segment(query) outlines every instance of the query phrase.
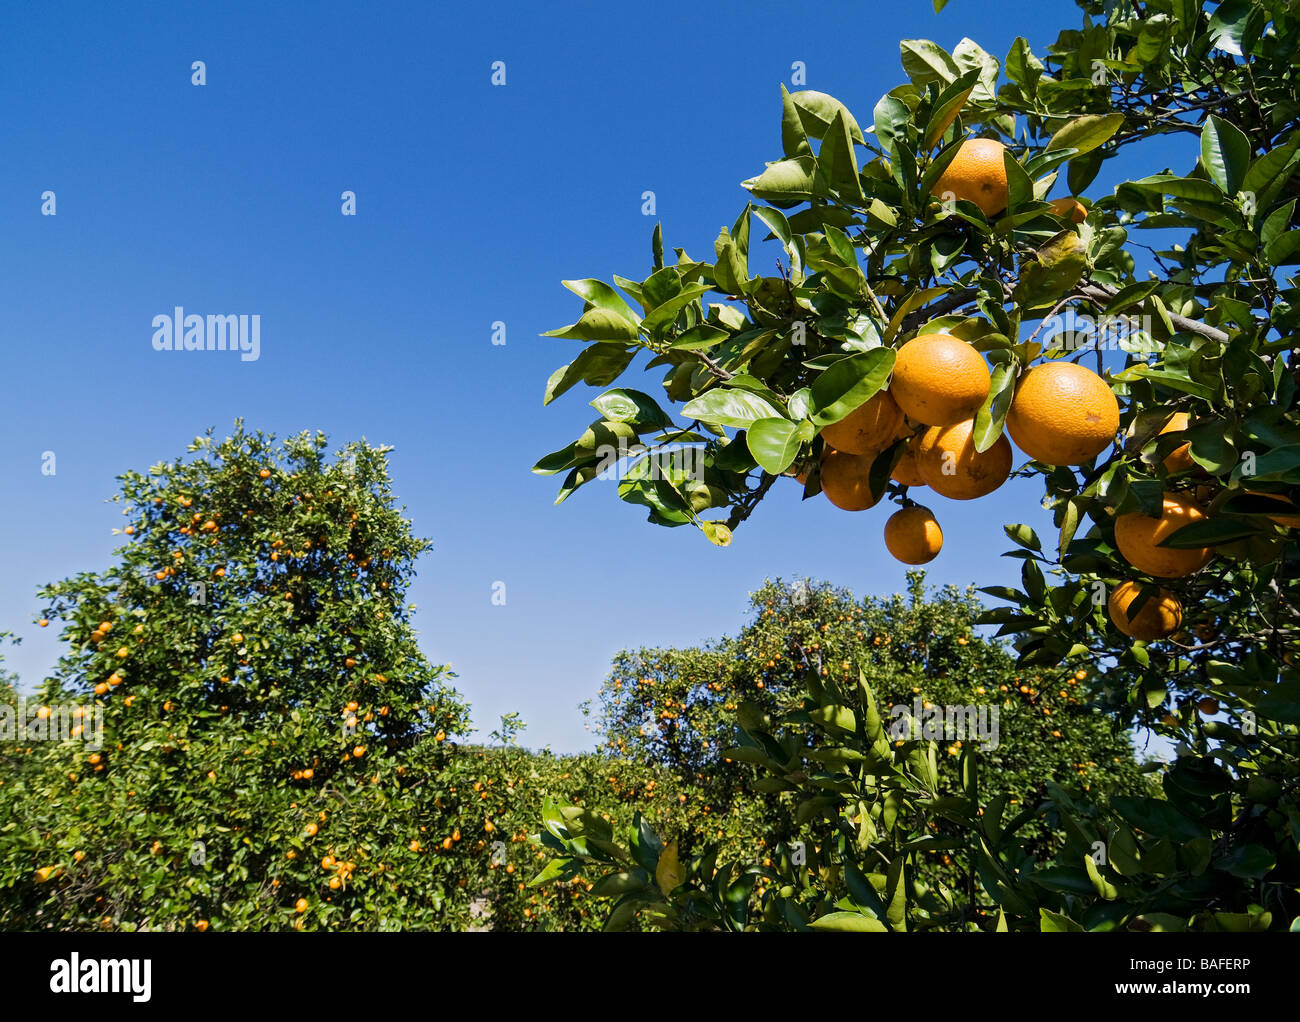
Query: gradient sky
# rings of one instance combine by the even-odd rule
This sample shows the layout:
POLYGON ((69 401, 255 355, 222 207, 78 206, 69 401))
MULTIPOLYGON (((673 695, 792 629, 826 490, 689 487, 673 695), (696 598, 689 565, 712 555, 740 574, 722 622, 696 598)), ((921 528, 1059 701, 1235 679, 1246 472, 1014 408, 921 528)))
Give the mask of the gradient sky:
MULTIPOLYGON (((236 417, 278 435, 321 428, 336 446, 356 437, 394 446, 394 485, 419 533, 435 541, 411 593, 422 644, 432 661, 452 664, 484 735, 510 709, 523 713, 525 744, 572 752, 591 744, 576 704, 595 695, 613 654, 622 647, 692 644, 739 628, 751 593, 768 576, 823 578, 863 595, 897 591, 906 570, 883 551, 884 509, 850 515, 781 484, 725 550, 711 546, 696 529, 658 529, 598 481, 554 509, 559 478, 529 474, 538 456, 569 443, 595 416, 582 385, 543 409, 543 383, 580 345, 537 335, 577 319, 582 303, 558 284, 564 278, 647 275, 652 225, 661 219, 666 243, 704 259, 748 198, 738 184, 780 155, 780 87, 797 59, 807 64, 807 86, 840 97, 865 125, 879 96, 904 80, 896 41, 923 36, 950 48, 968 35, 1000 57, 1020 34, 1039 52, 1081 16, 1069 0, 955 1, 939 16, 925 0, 886 5, 662 2, 654 5, 334 4, 112 5, 50 4, 10 10, 0 44, 4 155, 0 163, 0 337, 8 360, 0 416, 0 624, 25 640, 6 655, 28 690, 59 656, 56 634, 35 628, 38 585, 111 563, 117 474, 175 457, 208 426, 225 436, 236 417), (152 318, 181 304, 190 312, 260 314, 263 353, 255 363, 224 353, 159 354, 151 348, 152 318), (358 216, 339 214, 343 190, 356 191, 358 216), (656 192, 657 218, 641 215, 641 193, 656 192), (494 60, 507 62, 507 86, 490 85, 494 60), (40 215, 43 191, 57 193, 57 216, 40 215), (207 85, 191 85, 192 61, 206 62, 207 85), (40 473, 45 450, 57 454, 57 476, 40 473), (491 324, 506 322, 507 344, 491 344, 491 324), (496 581, 507 584, 505 607, 490 602, 496 581)), ((974 507, 932 496, 947 542, 928 572, 933 583, 1009 584, 1019 578, 1001 522, 1044 523, 1039 482, 1012 482, 974 507)), ((1134 171, 1150 174, 1170 162, 1168 146, 1134 171)), ((658 393, 659 371, 626 384, 658 393)), ((750 264, 770 272, 775 245, 750 264)))

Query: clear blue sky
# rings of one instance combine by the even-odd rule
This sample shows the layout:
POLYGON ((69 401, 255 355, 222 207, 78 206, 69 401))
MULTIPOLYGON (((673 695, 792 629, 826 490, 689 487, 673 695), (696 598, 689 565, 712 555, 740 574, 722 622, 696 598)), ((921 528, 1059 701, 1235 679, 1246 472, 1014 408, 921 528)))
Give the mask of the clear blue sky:
MULTIPOLYGON (((1 625, 25 639, 7 658, 29 688, 58 658, 57 636, 34 627, 40 584, 110 563, 117 473, 176 456, 209 425, 224 435, 236 417, 276 434, 322 428, 336 445, 357 437, 394 446, 394 484, 419 532, 435 541, 412 592, 422 644, 433 661, 452 663, 484 734, 510 709, 524 714, 526 744, 573 751, 591 743, 576 704, 595 695, 612 654, 624 646, 695 643, 740 627, 751 591, 768 575, 821 577, 865 595, 895 592, 905 571, 882 550, 884 509, 849 515, 782 484, 725 551, 690 529, 660 530, 598 482, 553 509, 557 478, 529 474, 538 456, 568 443, 595 417, 583 386, 543 409, 545 379, 578 351, 577 343, 537 336, 576 318, 582 306, 560 279, 647 274, 652 219, 641 215, 641 192, 654 189, 667 245, 711 258, 713 239, 747 201, 739 183, 779 155, 779 88, 797 59, 806 63, 809 87, 841 97, 865 125, 879 96, 903 80, 896 41, 926 36, 950 48, 967 35, 1001 57, 1017 33, 1041 49, 1081 16, 1067 0, 953 1, 941 16, 924 0, 893 4, 827 3, 804 9, 758 3, 402 4, 45 5, 9 19, 0 41, 4 158, 0 163, 0 288, 6 392, 0 416, 1 625), (260 314, 262 357, 246 364, 227 354, 156 354, 150 321, 179 304, 191 312, 260 314), (358 216, 339 215, 343 190, 356 191, 358 216), (492 61, 507 62, 507 86, 491 87, 492 61), (39 214, 44 191, 57 193, 57 216, 39 214), (207 85, 191 85, 192 61, 206 61, 207 85), (491 345, 491 323, 507 323, 507 345, 491 345), (57 454, 57 476, 40 473, 45 450, 57 454), (507 583, 507 606, 490 602, 495 581, 507 583)), ((1011 483, 971 511, 935 496, 947 546, 929 570, 934 583, 1011 583, 1020 562, 1003 560, 1002 521, 1042 521, 1037 483, 1011 483)))

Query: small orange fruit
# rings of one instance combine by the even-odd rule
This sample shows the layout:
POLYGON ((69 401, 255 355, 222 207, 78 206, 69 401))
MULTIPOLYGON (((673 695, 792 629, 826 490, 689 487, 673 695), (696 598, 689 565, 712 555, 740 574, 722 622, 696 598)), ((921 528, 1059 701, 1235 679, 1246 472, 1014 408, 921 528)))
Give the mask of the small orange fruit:
POLYGON ((931 488, 950 499, 965 500, 981 497, 996 490, 1008 478, 1012 464, 1012 450, 1005 436, 1000 436, 990 449, 982 453, 977 452, 973 440, 974 419, 945 427, 933 426, 920 437, 917 459, 922 476, 931 488))
POLYGON ((1068 362, 1050 362, 1033 368, 1021 376, 1006 418, 1006 428, 1012 439, 1030 458, 1048 465, 1078 465, 1095 457, 1113 444, 1119 424, 1119 408, 1113 392, 1102 378, 1087 368, 1068 362))
POLYGON ((880 451, 894 438, 903 418, 902 411, 887 391, 880 391, 841 420, 823 428, 820 433, 825 442, 834 449, 848 454, 863 455, 880 451))
POLYGON ((876 455, 872 453, 859 455, 828 449, 822 459, 820 473, 821 488, 830 502, 843 510, 854 511, 866 510, 874 506, 883 494, 871 492, 869 484, 869 473, 876 455))
MULTIPOLYGON (((1172 475, 1192 470, 1198 467, 1190 455, 1190 441, 1179 446, 1164 458, 1162 464, 1167 474, 1172 475)), ((1190 420, 1189 414, 1185 412, 1176 412, 1160 430, 1160 435, 1181 432, 1188 428, 1190 420)))
POLYGON ((1195 503, 1180 493, 1166 492, 1163 497, 1162 515, 1158 518, 1149 517, 1140 511, 1129 512, 1116 518, 1114 525, 1115 541, 1121 556, 1137 569, 1157 577, 1176 578, 1191 574, 1206 565, 1213 555, 1213 548, 1176 549, 1157 545, 1182 527, 1205 519, 1205 515, 1195 503))
POLYGON ((932 512, 928 509, 918 505, 900 509, 887 520, 884 530, 885 546, 895 558, 905 564, 916 565, 927 563, 939 553, 942 546, 942 532, 932 512))
POLYGON ((973 417, 988 396, 991 375, 982 356, 967 342, 944 333, 921 334, 898 348, 889 392, 902 411, 912 420, 927 425, 950 425, 973 417))
POLYGON ((1112 621, 1121 632, 1133 638, 1148 641, 1153 641, 1165 638, 1177 631, 1182 622, 1182 604, 1171 592, 1162 587, 1146 601, 1140 610, 1130 616, 1129 609, 1140 593, 1142 588, 1137 582, 1127 581, 1113 589, 1108 600, 1108 611, 1112 621))
POLYGON ((1063 197, 1050 201, 1051 212, 1060 219, 1068 220, 1074 224, 1079 224, 1086 220, 1088 213, 1087 209, 1076 199, 1072 197, 1063 197))
POLYGON ((916 458, 918 443, 915 438, 910 440, 905 444, 902 456, 891 473, 891 479, 903 486, 925 486, 925 481, 920 471, 916 458))
POLYGON ((961 144, 957 153, 945 169, 932 189, 932 194, 945 201, 950 198, 968 201, 976 205, 988 219, 1007 209, 1009 194, 1004 158, 1005 146, 997 140, 971 137, 961 144))
POLYGON ((295 911, 299 914, 305 913, 309 907, 309 902, 304 898, 298 898, 295 904, 295 911))

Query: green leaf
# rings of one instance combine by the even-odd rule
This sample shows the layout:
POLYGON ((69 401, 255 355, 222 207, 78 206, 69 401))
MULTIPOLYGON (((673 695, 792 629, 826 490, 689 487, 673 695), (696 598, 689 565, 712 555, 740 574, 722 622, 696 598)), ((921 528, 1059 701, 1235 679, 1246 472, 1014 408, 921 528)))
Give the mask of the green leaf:
POLYGON ((746 434, 746 442, 757 463, 772 475, 778 475, 788 469, 795 459, 801 446, 799 425, 784 418, 773 417, 756 419, 749 427, 746 434))
POLYGON ((925 146, 927 150, 933 147, 944 134, 965 105, 979 78, 980 69, 972 68, 945 88, 937 98, 926 124, 925 146))
POLYGON ((1209 35, 1214 46, 1228 53, 1242 57, 1242 40, 1245 25, 1252 6, 1242 0, 1226 0, 1218 5, 1209 23, 1209 35))
POLYGON ((1277 863, 1276 855, 1272 850, 1257 844, 1248 844, 1236 848, 1228 855, 1215 861, 1214 866, 1240 878, 1254 880, 1260 880, 1273 870, 1277 863))
POLYGON ((814 920, 809 924, 812 929, 837 932, 888 932, 887 927, 878 920, 856 912, 840 911, 831 913, 814 920))
POLYGON ((857 144, 864 144, 864 138, 856 121, 842 102, 827 94, 811 90, 802 90, 792 95, 792 99, 807 135, 812 138, 819 140, 823 139, 837 115, 842 116, 848 127, 850 139, 857 144))
POLYGON ((1019 363, 1013 361, 999 362, 992 369, 990 391, 983 404, 976 414, 973 432, 976 450, 981 453, 990 449, 1002 434, 1006 417, 1014 395, 1019 363))
POLYGON ((607 308, 593 307, 585 312, 576 323, 556 330, 545 332, 542 336, 589 341, 617 341, 625 343, 638 340, 639 335, 636 323, 624 316, 607 308))
POLYGON ((777 202, 793 203, 810 200, 821 191, 816 160, 811 156, 804 155, 772 163, 760 176, 742 182, 742 186, 759 198, 777 202))
POLYGON ((1201 164, 1220 189, 1229 196, 1235 196, 1242 185, 1251 157, 1251 146, 1245 134, 1233 124, 1211 113, 1202 127, 1201 140, 1201 164))
POLYGON ((1124 115, 1120 113, 1101 114, 1086 114, 1076 118, 1057 131, 1045 147, 1047 151, 1065 148, 1075 148, 1076 158, 1101 146, 1112 137, 1124 122, 1124 115))
POLYGON ((1300 148, 1300 132, 1296 132, 1284 144, 1258 157, 1246 172, 1242 185, 1242 192, 1254 195, 1257 208, 1265 208, 1270 201, 1270 197, 1287 180, 1292 163, 1297 159, 1297 152, 1300 148))
POLYGON ((961 70, 953 59, 943 48, 928 40, 910 39, 900 41, 902 65, 909 78, 917 85, 924 85, 935 80, 949 85, 960 76, 961 70))
POLYGON ((580 381, 592 386, 606 386, 614 381, 632 361, 635 351, 626 349, 621 344, 597 343, 582 351, 574 361, 559 369, 548 379, 543 396, 544 404, 548 404, 580 381))
POLYGON ((684 307, 693 302, 710 289, 708 285, 700 283, 689 284, 672 297, 657 305, 648 312, 642 322, 642 327, 655 334, 673 322, 684 307))
POLYGON ((1108 901, 1114 901, 1118 896, 1119 892, 1116 887, 1102 876, 1093 859, 1090 855, 1084 855, 1084 867, 1093 886, 1099 896, 1108 901))
POLYGON ((891 927, 899 931, 906 930, 907 886, 905 871, 905 856, 897 855, 890 863, 887 875, 886 892, 886 918, 891 927))
POLYGON ((606 392, 589 403, 600 412, 606 420, 634 423, 645 428, 663 428, 671 425, 671 420, 664 412, 653 398, 639 391, 630 389, 614 389, 606 392))
POLYGON ((743 390, 720 387, 709 391, 687 403, 682 409, 681 414, 686 417, 715 425, 745 428, 757 420, 765 418, 782 418, 782 412, 762 397, 743 390))
POLYGON ((827 131, 818 155, 818 164, 827 183, 845 200, 851 203, 861 203, 863 196, 859 173, 850 132, 845 117, 845 111, 841 110, 836 113, 835 117, 827 131))
POLYGON ((811 154, 811 148, 798 111, 792 98, 783 83, 781 87, 783 109, 782 126, 782 142, 784 155, 788 157, 811 154))
POLYGON ((1085 932, 1084 927, 1067 916, 1040 907, 1040 932, 1085 932))
POLYGON ((819 375, 811 386, 812 420, 816 426, 823 427, 839 421, 863 404, 883 388, 893 368, 895 353, 892 348, 878 347, 840 359, 819 375))
POLYGON ((602 281, 591 279, 561 281, 562 285, 594 306, 605 309, 636 323, 640 323, 640 318, 617 291, 602 281))

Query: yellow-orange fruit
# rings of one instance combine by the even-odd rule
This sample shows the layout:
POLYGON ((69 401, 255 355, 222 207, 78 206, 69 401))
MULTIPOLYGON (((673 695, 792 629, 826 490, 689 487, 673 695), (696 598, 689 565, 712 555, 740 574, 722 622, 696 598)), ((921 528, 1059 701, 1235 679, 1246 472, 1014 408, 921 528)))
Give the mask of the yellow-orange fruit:
POLYGON ((1213 556, 1213 548, 1177 549, 1157 546, 1179 529, 1195 522, 1205 520, 1205 515, 1190 499, 1180 493, 1166 492, 1163 496, 1163 510, 1160 518, 1151 518, 1137 510, 1117 517, 1114 526, 1115 541, 1121 556, 1137 569, 1157 577, 1174 578, 1186 576, 1202 568, 1213 556))
POLYGON ((821 436, 828 445, 841 452, 860 455, 880 451, 893 440, 903 419, 903 414, 892 396, 886 391, 880 391, 843 419, 821 429, 821 436))
POLYGON ((920 471, 926 483, 937 492, 951 499, 964 500, 982 497, 994 491, 1008 478, 1012 464, 1012 450, 1004 434, 988 451, 977 453, 973 440, 973 419, 950 426, 930 428, 919 437, 917 459, 920 471))
POLYGON ((1047 465, 1077 465, 1097 456, 1113 443, 1119 423, 1119 407, 1111 389, 1100 376, 1088 369, 1068 362, 1051 362, 1033 368, 1021 377, 1006 418, 1006 428, 1012 439, 1031 458, 1047 465))
POLYGON ((925 482, 917 462, 917 451, 919 444, 919 440, 914 438, 906 443, 903 454, 891 473, 891 478, 902 486, 924 486, 925 482))
POLYGON ((1007 178, 1003 155, 1006 149, 1000 142, 991 139, 971 138, 962 143, 956 155, 945 169, 932 189, 932 194, 945 201, 949 198, 973 202, 989 219, 1007 208, 1009 196, 1007 178))
POLYGON ((856 511, 868 509, 878 502, 882 494, 871 492, 868 480, 870 469, 876 454, 856 455, 829 449, 821 460, 820 481, 822 490, 833 505, 845 510, 856 511))
MULTIPOLYGON (((1171 475, 1191 470, 1197 467, 1190 454, 1190 443, 1185 443, 1172 451, 1163 461, 1163 465, 1167 473, 1171 475)), ((1187 429, 1190 421, 1188 413, 1184 412, 1176 412, 1165 426, 1160 430, 1160 434, 1181 432, 1187 429)))
POLYGON ((1111 619, 1120 631, 1133 638, 1150 641, 1166 638, 1178 630, 1182 621, 1182 605, 1176 596, 1161 586, 1157 594, 1150 596, 1142 608, 1130 617, 1130 607, 1141 592, 1142 587, 1137 582, 1127 581, 1112 590, 1108 602, 1108 609, 1111 619))
POLYGON ((889 393, 908 418, 929 426, 947 426, 973 417, 988 396, 991 375, 981 355, 967 342, 943 333, 920 334, 898 348, 889 393))
POLYGON ((1276 524, 1292 529, 1300 528, 1300 508, 1287 498, 1278 494, 1259 491, 1246 490, 1247 494, 1257 498, 1267 498, 1269 502, 1275 504, 1278 511, 1283 513, 1267 513, 1267 517, 1276 524))
POLYGON ((1062 219, 1070 220, 1074 224, 1082 223, 1087 217, 1087 209, 1076 199, 1072 197, 1063 197, 1051 201, 1050 206, 1053 213, 1062 219))
POLYGON ((942 532, 933 514, 929 509, 919 506, 910 506, 897 511, 887 520, 884 530, 884 538, 887 549, 898 560, 905 564, 916 565, 927 563, 940 553, 942 545, 942 532))

